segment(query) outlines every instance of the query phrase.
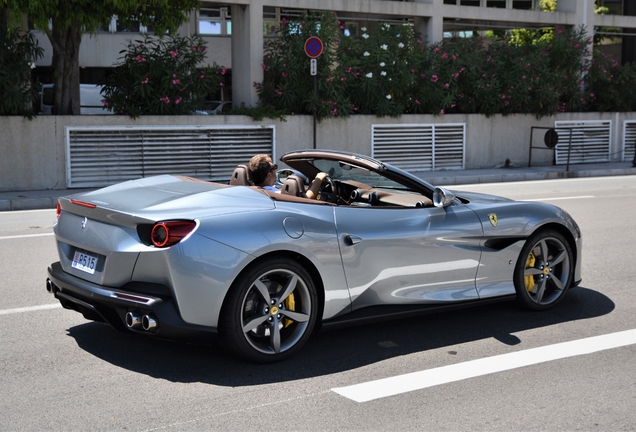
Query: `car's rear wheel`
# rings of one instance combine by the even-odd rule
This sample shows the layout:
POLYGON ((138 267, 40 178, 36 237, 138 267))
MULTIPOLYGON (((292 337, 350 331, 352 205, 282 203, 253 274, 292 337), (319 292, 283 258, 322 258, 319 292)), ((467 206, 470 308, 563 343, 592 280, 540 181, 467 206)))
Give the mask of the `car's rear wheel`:
POLYGON ((514 281, 518 300, 523 306, 535 310, 544 310, 552 307, 561 301, 572 282, 574 266, 573 254, 567 239, 557 231, 550 229, 545 229, 537 232, 530 236, 522 250, 515 268, 514 281))
POLYGON ((226 346, 232 351, 242 357, 259 362, 272 362, 282 360, 292 355, 302 347, 310 336, 315 325, 317 310, 317 298, 315 286, 307 271, 296 262, 280 257, 273 257, 257 263, 239 276, 234 283, 225 302, 220 324, 220 333, 226 346))

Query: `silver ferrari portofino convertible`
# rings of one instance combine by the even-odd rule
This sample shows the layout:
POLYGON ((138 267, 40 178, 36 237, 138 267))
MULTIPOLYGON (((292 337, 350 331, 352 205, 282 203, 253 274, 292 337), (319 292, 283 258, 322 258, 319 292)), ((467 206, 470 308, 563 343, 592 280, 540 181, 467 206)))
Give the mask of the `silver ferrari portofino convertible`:
POLYGON ((280 160, 290 168, 278 194, 252 185, 247 167, 238 165, 228 184, 206 182, 186 177, 167 175, 134 180, 59 200, 54 230, 60 260, 48 268, 47 288, 65 307, 82 313, 86 319, 108 323, 118 330, 177 340, 210 340, 218 334, 225 346, 240 356, 260 362, 278 361, 296 353, 317 328, 514 299, 527 308, 544 311, 561 301, 568 289, 581 282, 581 233, 575 221, 562 209, 543 203, 515 201, 494 196, 450 191, 435 187, 406 172, 366 156, 334 151, 309 150, 287 153, 280 160), (306 199, 307 178, 313 179, 318 172, 328 173, 317 199, 306 199))

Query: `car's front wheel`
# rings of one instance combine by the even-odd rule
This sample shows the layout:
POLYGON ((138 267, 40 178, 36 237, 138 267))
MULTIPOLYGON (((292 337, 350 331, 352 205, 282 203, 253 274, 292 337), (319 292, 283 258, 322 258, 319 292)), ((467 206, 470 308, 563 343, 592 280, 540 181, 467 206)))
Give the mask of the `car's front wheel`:
POLYGON ((272 362, 282 360, 292 355, 302 347, 310 336, 315 325, 317 310, 317 298, 315 286, 308 272, 296 262, 280 257, 273 257, 260 262, 248 269, 237 278, 229 292, 223 310, 219 329, 225 345, 232 351, 242 357, 259 362, 272 362))
POLYGON ((565 293, 572 283, 574 263, 572 250, 566 238, 556 230, 546 229, 537 232, 530 236, 522 250, 515 268, 514 281, 518 299, 522 305, 534 310, 543 310, 554 306, 564 297, 565 293))

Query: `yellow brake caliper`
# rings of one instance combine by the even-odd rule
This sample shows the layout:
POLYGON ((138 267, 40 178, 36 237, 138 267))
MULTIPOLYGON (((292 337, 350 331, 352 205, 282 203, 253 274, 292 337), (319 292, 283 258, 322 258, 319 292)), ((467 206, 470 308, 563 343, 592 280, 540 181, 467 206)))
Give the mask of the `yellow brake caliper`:
MULTIPOLYGON (((533 275, 526 275, 525 278, 525 282, 526 288, 529 292, 530 291, 534 288, 535 283, 533 275)), ((536 260, 535 256, 531 251, 527 259, 526 268, 532 268, 535 266, 536 260)))
MULTIPOLYGON (((292 293, 286 298, 285 303, 285 307, 286 309, 291 311, 295 311, 295 301, 294 294, 292 293)), ((294 322, 291 320, 286 318, 284 321, 284 327, 286 327, 292 324, 294 322)))

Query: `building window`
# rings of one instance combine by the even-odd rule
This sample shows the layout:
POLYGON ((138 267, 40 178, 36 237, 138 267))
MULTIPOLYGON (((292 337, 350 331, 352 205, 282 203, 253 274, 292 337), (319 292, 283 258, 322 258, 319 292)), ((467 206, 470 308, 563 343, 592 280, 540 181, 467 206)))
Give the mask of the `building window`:
POLYGON ((348 36, 354 37, 358 35, 359 23, 357 22, 356 22, 347 21, 343 22, 344 27, 343 32, 344 36, 350 37, 348 36))
POLYGON ((279 25, 280 19, 280 15, 279 8, 275 7, 267 6, 263 6, 263 34, 266 36, 276 36, 276 31, 279 25))
POLYGON ((465 6, 479 6, 481 5, 481 1, 479 0, 460 0, 460 5, 465 6))
POLYGON ((527 10, 533 10, 534 8, 533 1, 531 0, 513 0, 512 4, 512 8, 514 9, 527 10))
POLYGON ((144 26, 136 19, 129 22, 125 24, 121 19, 120 21, 116 15, 111 18, 110 23, 106 26, 102 27, 101 30, 112 33, 135 33, 146 34, 151 33, 155 30, 151 27, 144 26))
POLYGON ((202 2, 200 10, 197 15, 198 33, 200 35, 207 35, 226 36, 231 35, 232 30, 231 21, 231 9, 228 5, 223 6, 209 2, 202 2))
POLYGON ((598 7, 605 7, 609 9, 608 14, 613 15, 623 15, 624 10, 623 6, 624 0, 598 0, 598 7))
POLYGON ((506 0, 488 0, 486 1, 486 5, 487 7, 496 8, 506 8, 506 0))

